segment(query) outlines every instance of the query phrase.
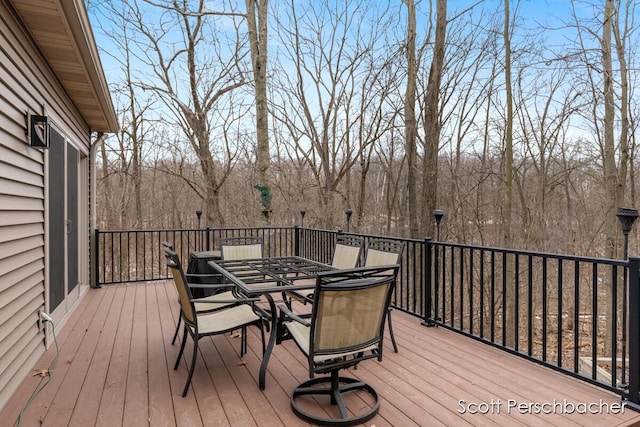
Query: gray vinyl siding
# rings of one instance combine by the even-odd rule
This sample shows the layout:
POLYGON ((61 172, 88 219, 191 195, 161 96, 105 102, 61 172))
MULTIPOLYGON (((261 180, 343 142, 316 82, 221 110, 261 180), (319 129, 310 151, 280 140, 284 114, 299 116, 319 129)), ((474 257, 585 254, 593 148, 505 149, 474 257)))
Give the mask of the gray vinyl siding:
MULTIPOLYGON (((2 408, 45 350, 45 337, 38 323, 38 311, 45 308, 45 241, 45 150, 34 149, 27 144, 25 136, 25 112, 29 110, 41 114, 45 104, 47 113, 65 132, 65 136, 74 141, 83 152, 87 153, 90 139, 90 130, 59 84, 25 30, 4 0, 0 0, 0 408, 2 408)), ((80 250, 88 250, 87 242, 81 242, 80 250)))

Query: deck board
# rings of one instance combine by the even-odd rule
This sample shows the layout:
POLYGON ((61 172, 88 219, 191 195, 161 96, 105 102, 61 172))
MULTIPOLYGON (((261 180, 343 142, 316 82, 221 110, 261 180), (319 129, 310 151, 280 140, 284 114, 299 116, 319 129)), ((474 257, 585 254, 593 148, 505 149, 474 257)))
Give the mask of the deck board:
MULTIPOLYGON (((112 285, 89 291, 57 336, 61 354, 52 370, 52 379, 24 412, 22 426, 104 425, 199 426, 291 426, 306 425, 290 411, 289 392, 308 377, 307 363, 291 340, 276 347, 269 364, 264 392, 258 389, 258 371, 262 357, 259 330, 253 326, 248 329, 248 353, 240 359, 240 338, 229 334, 202 340, 192 386, 184 399, 181 395, 187 373, 187 360, 193 352, 190 339, 177 371, 173 369, 180 345, 171 345, 178 309, 177 297, 171 281, 112 285)), ((623 414, 542 414, 507 412, 507 401, 540 403, 557 401, 620 403, 619 397, 604 390, 443 328, 428 328, 421 325, 419 320, 397 310, 393 314, 394 330, 400 351, 394 354, 390 341, 386 339, 382 363, 367 361, 347 373, 370 383, 381 396, 381 412, 367 425, 384 426, 623 426, 640 425, 640 413, 627 408, 623 414), (460 399, 469 402, 501 402, 501 408, 486 414, 460 414, 460 399)), ((10 425, 43 379, 29 375, 2 411, 3 425, 10 425)), ((45 369, 55 359, 55 346, 50 347, 33 369, 45 369)), ((352 405, 364 404, 358 396, 350 399, 352 405)))
POLYGON ((84 410, 73 412, 70 425, 86 426, 95 425, 100 407, 101 399, 105 390, 106 380, 119 322, 109 321, 109 319, 120 319, 126 292, 107 292, 100 305, 103 325, 98 334, 98 340, 92 360, 90 374, 85 379, 76 405, 84 410))

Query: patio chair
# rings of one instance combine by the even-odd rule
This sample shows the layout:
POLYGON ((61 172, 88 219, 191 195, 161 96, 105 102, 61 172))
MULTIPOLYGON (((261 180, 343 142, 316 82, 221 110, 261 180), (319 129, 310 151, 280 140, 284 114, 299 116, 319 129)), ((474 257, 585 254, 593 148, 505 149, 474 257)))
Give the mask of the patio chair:
MULTIPOLYGON (((373 239, 369 241, 366 253, 364 267, 395 264, 400 264, 403 250, 405 246, 403 242, 389 239, 373 239)), ((391 316, 392 309, 390 306, 387 311, 387 321, 389 329, 389 333, 394 350, 397 354, 398 349, 392 327, 391 316)))
MULTIPOLYGON (((189 282, 190 274, 185 274, 186 282, 190 289, 195 288, 202 288, 223 291, 212 295, 200 298, 194 298, 194 305, 197 312, 202 313, 206 313, 229 307, 238 303, 233 301, 238 299, 232 291, 228 290, 229 285, 205 284, 194 284, 189 282)), ((174 345, 179 333, 182 320, 182 305, 180 308, 177 319, 175 331, 172 339, 171 344, 174 345)), ((175 253, 173 245, 165 241, 161 244, 165 247, 165 256, 168 250, 174 252, 178 263, 180 263, 179 256, 175 253)), ((206 275, 197 275, 201 277, 206 275)))
POLYGON ((197 300, 193 300, 190 288, 187 284, 186 277, 183 270, 176 252, 166 247, 165 252, 167 264, 172 273, 175 285, 178 292, 181 306, 181 314, 184 324, 184 331, 180 350, 174 366, 177 371, 186 344, 187 334, 192 337, 194 344, 193 352, 186 383, 182 394, 185 398, 191 382, 197 358, 200 338, 230 332, 238 329, 242 330, 241 339, 240 358, 247 352, 247 342, 246 327, 252 325, 257 326, 261 331, 262 348, 263 356, 265 351, 265 344, 263 324, 263 318, 256 313, 251 305, 258 299, 234 299, 228 301, 232 306, 209 313, 201 313, 196 310, 195 304, 197 300))
MULTIPOLYGON (((350 426, 362 423, 375 416, 380 406, 378 395, 373 387, 355 378, 339 376, 340 370, 355 366, 363 361, 374 358, 382 360, 384 320, 390 300, 391 293, 399 265, 390 268, 361 268, 320 273, 317 278, 311 317, 303 317, 295 314, 284 305, 280 306, 279 331, 287 332, 307 358, 310 379, 298 385, 291 393, 291 407, 295 414, 302 419, 313 424, 337 426, 350 426), (370 406, 362 405, 350 410, 346 407, 343 394, 359 392, 368 394, 374 400, 370 406), (315 399, 321 406, 324 401, 314 396, 329 396, 331 405, 337 405, 339 416, 330 418, 321 410, 313 413, 307 408, 315 399), (314 378, 315 374, 331 374, 327 376, 314 378), (313 396, 314 400, 303 399, 303 396, 313 396), (361 406, 366 406, 364 410, 360 410, 361 406)), ((336 413, 335 409, 324 408, 327 413, 336 413)))
POLYGON ((228 237, 220 239, 220 246, 222 258, 224 260, 233 260, 252 259, 263 258, 263 239, 258 236, 240 236, 238 237, 228 237))
MULTIPOLYGON (((363 247, 364 240, 361 236, 347 235, 339 234, 336 239, 336 243, 334 249, 330 265, 337 269, 348 269, 357 267, 359 265, 363 247)), ((314 291, 312 288, 307 290, 301 290, 289 293, 291 296, 306 303, 312 301, 314 291)))
POLYGON ((363 249, 364 239, 360 236, 347 235, 339 234, 336 239, 336 243, 333 254, 331 264, 334 267, 338 269, 348 269, 357 267, 360 263, 360 259, 363 249))
MULTIPOLYGON (((220 244, 222 260, 229 261, 259 259, 264 257, 263 241, 262 237, 256 236, 237 236, 235 237, 226 237, 220 239, 220 244)), ((258 271, 256 271, 256 278, 261 278, 265 276, 258 271)), ((266 287, 274 284, 271 282, 266 282, 262 285, 266 287)))

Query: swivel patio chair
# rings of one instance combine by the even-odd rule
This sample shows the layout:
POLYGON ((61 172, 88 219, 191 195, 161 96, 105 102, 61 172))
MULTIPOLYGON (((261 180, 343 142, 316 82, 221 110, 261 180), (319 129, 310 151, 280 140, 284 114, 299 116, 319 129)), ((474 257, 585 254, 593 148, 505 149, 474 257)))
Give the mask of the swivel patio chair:
POLYGON ((204 337, 226 333, 238 329, 242 329, 241 341, 240 358, 247 352, 247 337, 246 330, 247 326, 253 325, 260 328, 262 344, 262 352, 265 353, 265 344, 263 324, 263 318, 256 314, 252 305, 257 299, 234 299, 229 301, 233 306, 208 313, 201 313, 196 310, 195 303, 185 275, 176 252, 166 247, 165 252, 168 268, 171 270, 181 305, 181 314, 184 324, 184 331, 180 350, 173 369, 178 369, 186 345, 187 335, 192 337, 194 344, 192 356, 187 379, 182 395, 185 398, 193 376, 199 347, 199 340, 204 337))
MULTIPOLYGON (((403 251, 405 246, 403 242, 389 239, 373 239, 369 241, 366 253, 364 265, 366 267, 393 264, 400 264, 403 251)), ((397 354, 398 349, 392 327, 391 316, 392 309, 390 306, 387 311, 387 321, 389 328, 389 333, 394 350, 397 354)))
POLYGON ((361 268, 319 273, 316 284, 311 318, 296 315, 284 305, 280 307, 279 331, 287 332, 307 358, 310 379, 297 386, 291 393, 291 407, 295 414, 305 421, 319 425, 350 426, 365 422, 376 415, 380 404, 378 394, 372 386, 355 378, 339 376, 340 370, 355 366, 363 361, 374 358, 382 360, 384 322, 398 266, 390 268, 361 268), (362 411, 357 408, 348 409, 342 396, 347 393, 359 393, 364 400, 373 402, 362 411), (330 404, 337 406, 338 411, 326 407, 314 412, 309 408, 315 399, 321 406, 326 401, 316 397, 313 401, 303 396, 328 396, 330 404), (322 409, 329 413, 340 412, 338 416, 328 418, 322 409), (331 374, 327 376, 314 378, 315 374, 331 374))

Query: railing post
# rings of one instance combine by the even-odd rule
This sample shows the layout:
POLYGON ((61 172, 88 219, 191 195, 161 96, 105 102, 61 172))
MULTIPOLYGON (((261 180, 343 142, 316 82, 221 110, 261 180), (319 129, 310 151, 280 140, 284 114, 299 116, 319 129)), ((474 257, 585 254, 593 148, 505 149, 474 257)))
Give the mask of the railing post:
POLYGON ((430 327, 436 325, 433 319, 432 307, 433 303, 432 294, 433 285, 432 278, 432 238, 425 238, 424 242, 425 248, 423 255, 424 282, 423 291, 425 299, 425 309, 424 318, 422 325, 430 327))
POLYGON ((300 241, 301 237, 300 228, 297 224, 294 227, 294 255, 296 256, 300 256, 300 241))
POLYGON ((210 241, 210 236, 211 230, 209 226, 207 226, 206 229, 206 251, 210 251, 211 250, 210 241))
POLYGON ((640 257, 629 257, 629 299, 628 303, 629 317, 629 390, 628 401, 635 407, 640 406, 640 257))
POLYGON ((90 260, 90 278, 90 287, 95 288, 100 288, 101 286, 99 283, 99 272, 98 268, 99 264, 99 246, 98 242, 99 236, 99 229, 95 229, 90 243, 90 251, 91 255, 90 260))

